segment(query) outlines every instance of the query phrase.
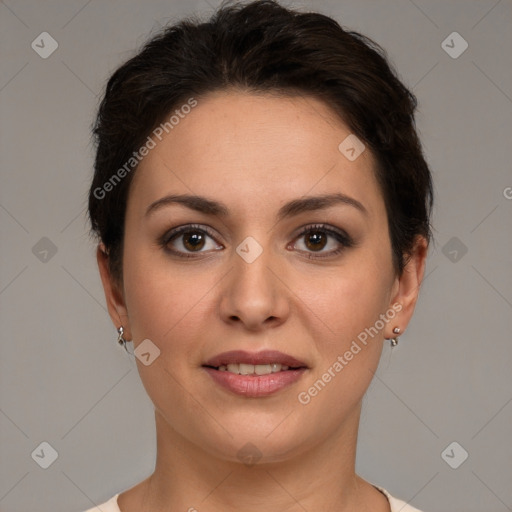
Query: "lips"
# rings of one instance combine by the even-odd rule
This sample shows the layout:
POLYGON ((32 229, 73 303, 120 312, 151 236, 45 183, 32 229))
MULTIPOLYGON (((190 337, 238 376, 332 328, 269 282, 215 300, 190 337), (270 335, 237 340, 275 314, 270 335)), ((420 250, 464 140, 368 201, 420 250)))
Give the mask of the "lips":
POLYGON ((305 368, 309 368, 305 363, 291 356, 278 351, 266 350, 254 353, 239 350, 221 353, 215 356, 204 363, 205 367, 217 368, 231 364, 265 365, 279 364, 292 369, 305 368))
POLYGON ((303 362, 282 352, 265 350, 257 353, 251 353, 244 351, 233 351, 222 353, 208 360, 202 367, 215 383, 232 393, 247 398, 262 398, 276 393, 281 390, 290 386, 300 380, 303 374, 308 370, 308 366, 303 362))

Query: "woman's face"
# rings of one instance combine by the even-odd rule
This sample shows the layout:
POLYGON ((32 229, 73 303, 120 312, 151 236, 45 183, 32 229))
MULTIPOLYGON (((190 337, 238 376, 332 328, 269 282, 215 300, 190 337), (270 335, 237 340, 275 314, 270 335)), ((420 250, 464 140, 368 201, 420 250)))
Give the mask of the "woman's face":
POLYGON ((136 170, 127 205, 123 259, 123 290, 119 294, 110 286, 104 262, 100 262, 110 310, 116 326, 122 324, 136 351, 150 354, 136 359, 141 379, 167 432, 216 456, 235 461, 251 450, 268 461, 285 460, 328 439, 339 439, 343 432, 356 432, 361 400, 377 367, 384 337, 392 337, 394 326, 404 330, 411 315, 423 269, 424 254, 412 259, 401 279, 394 273, 384 200, 373 171, 374 161, 368 147, 359 155, 349 130, 323 102, 309 97, 280 97, 237 92, 220 92, 206 96, 152 148, 136 170))

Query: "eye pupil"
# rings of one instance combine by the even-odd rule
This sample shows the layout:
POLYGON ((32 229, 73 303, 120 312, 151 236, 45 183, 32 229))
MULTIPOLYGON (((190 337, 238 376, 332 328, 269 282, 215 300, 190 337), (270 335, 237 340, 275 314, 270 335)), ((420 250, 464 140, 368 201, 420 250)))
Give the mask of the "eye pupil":
POLYGON ((202 233, 195 231, 197 232, 189 232, 183 235, 183 243, 187 250, 192 250, 201 249, 204 245, 204 238, 202 233))
POLYGON ((325 234, 323 234, 320 232, 313 232, 308 234, 306 238, 306 244, 309 249, 320 250, 324 248, 327 242, 325 234))

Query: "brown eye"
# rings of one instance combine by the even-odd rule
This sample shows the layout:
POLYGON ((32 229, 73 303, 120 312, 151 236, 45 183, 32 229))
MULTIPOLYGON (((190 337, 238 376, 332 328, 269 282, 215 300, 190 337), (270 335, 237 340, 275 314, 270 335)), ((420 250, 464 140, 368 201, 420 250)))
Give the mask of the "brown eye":
POLYGON ((309 259, 316 258, 330 257, 339 254, 346 249, 354 246, 354 242, 348 234, 338 228, 333 228, 322 225, 314 225, 306 228, 299 234, 293 247, 300 252, 305 253, 309 259))
POLYGON ((174 255, 189 258, 194 256, 208 253, 214 250, 223 249, 222 245, 216 243, 213 232, 207 226, 201 227, 194 225, 186 225, 172 230, 163 236, 160 240, 160 244, 164 250, 174 255))
POLYGON ((305 244, 308 249, 315 251, 322 250, 326 246, 327 242, 327 236, 323 233, 319 231, 314 231, 305 235, 306 242, 305 244))
POLYGON ((205 243, 204 234, 198 231, 189 231, 182 234, 183 238, 183 245, 187 250, 194 251, 202 249, 205 243))

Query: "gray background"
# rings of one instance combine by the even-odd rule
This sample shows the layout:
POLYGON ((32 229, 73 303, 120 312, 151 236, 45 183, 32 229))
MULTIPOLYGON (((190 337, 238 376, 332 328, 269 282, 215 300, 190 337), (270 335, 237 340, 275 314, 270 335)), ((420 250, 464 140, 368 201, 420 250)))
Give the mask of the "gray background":
MULTIPOLYGON (((1 260, 0 283, 1 354, 0 365, 0 511, 70 512, 84 510, 141 481, 153 471, 155 444, 153 408, 141 385, 133 358, 117 345, 115 330, 108 317, 84 213, 93 155, 89 129, 107 76, 164 23, 192 13, 210 14, 218 0, 175 1, 7 0, 0 3, 0 155, 2 182, 0 193, 1 260), (30 45, 45 30, 58 42, 58 49, 44 60, 30 45), (58 458, 46 470, 40 467, 34 452, 45 441, 58 452, 58 458)), ((511 171, 512 83, 512 2, 508 0, 453 1, 415 0, 324 1, 289 2, 329 14, 343 25, 376 39, 387 51, 405 83, 413 89, 419 100, 418 126, 436 184, 435 237, 415 318, 395 351, 386 344, 379 369, 366 398, 362 418, 357 467, 362 476, 425 511, 497 512, 512 510, 512 370, 512 266, 512 175, 511 171), (452 59, 440 44, 455 30, 470 44, 460 57, 452 59), (441 453, 455 440, 460 445, 443 457, 441 453), (470 455, 456 470, 449 466, 460 464, 464 448, 470 455)), ((448 42, 457 51, 461 41, 448 42)))

